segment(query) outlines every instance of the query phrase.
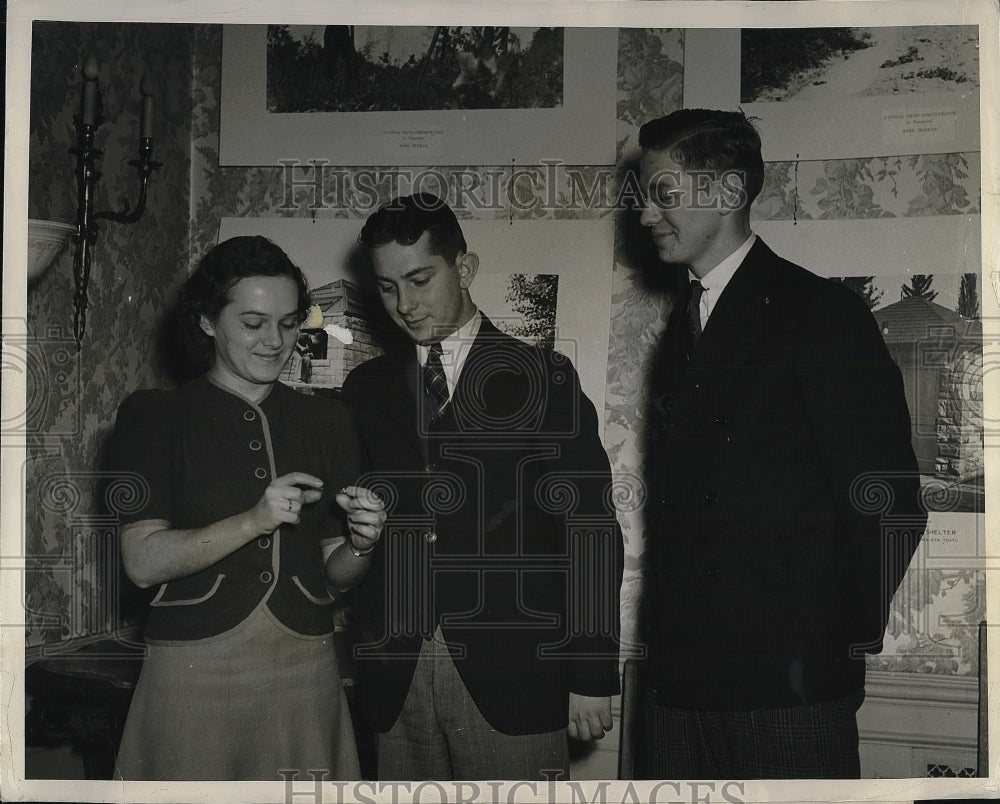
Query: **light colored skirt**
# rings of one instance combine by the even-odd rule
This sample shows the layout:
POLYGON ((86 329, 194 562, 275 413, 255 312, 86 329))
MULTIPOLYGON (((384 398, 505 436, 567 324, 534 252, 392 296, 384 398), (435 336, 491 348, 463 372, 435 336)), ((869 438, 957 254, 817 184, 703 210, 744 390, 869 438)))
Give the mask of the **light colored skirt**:
POLYGON ((232 634, 203 644, 150 645, 126 721, 116 769, 117 778, 128 780, 284 780, 296 772, 306 779, 353 780, 361 776, 350 715, 336 660, 332 638, 302 638, 282 629, 262 607, 232 634))

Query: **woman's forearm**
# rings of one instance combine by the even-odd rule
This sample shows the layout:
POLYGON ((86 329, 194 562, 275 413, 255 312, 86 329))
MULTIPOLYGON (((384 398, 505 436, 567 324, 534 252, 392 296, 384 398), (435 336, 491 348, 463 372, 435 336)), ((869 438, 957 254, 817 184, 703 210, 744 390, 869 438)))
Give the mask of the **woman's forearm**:
POLYGON ((121 549, 123 564, 127 575, 137 586, 144 588, 172 581, 198 572, 218 562, 264 533, 251 509, 200 528, 174 530, 166 520, 145 520, 125 526, 121 534, 121 549))
POLYGON ((351 549, 353 544, 348 540, 334 548, 326 560, 325 567, 328 585, 338 592, 343 592, 352 588, 360 582, 368 571, 371 563, 371 553, 359 554, 351 549))
POLYGON ((355 586, 369 570, 372 554, 381 536, 386 519, 386 513, 383 501, 374 493, 368 489, 356 486, 347 486, 338 491, 335 498, 337 503, 347 514, 347 533, 345 542, 336 546, 326 559, 325 566, 328 584, 337 591, 343 592, 355 586))
POLYGON ((123 562, 127 574, 134 583, 142 588, 164 583, 199 572, 224 558, 259 536, 271 533, 284 524, 298 524, 303 506, 313 504, 321 498, 322 479, 305 473, 292 472, 273 479, 253 508, 202 527, 191 529, 174 529, 169 521, 149 519, 126 526, 122 531, 121 546, 123 562))

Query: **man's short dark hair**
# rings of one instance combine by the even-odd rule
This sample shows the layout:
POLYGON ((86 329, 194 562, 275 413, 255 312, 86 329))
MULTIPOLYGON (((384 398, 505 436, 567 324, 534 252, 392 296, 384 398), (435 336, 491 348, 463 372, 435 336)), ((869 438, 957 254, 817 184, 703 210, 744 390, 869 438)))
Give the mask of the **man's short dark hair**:
POLYGON ((359 242, 369 248, 385 245, 391 242, 406 246, 415 244, 425 233, 429 233, 429 247, 432 254, 440 255, 450 264, 454 263, 459 253, 467 251, 467 245, 459 223, 453 211, 441 198, 429 193, 419 193, 414 195, 399 197, 382 206, 368 218, 358 238, 359 242))
POLYGON ((763 186, 764 173, 760 135, 751 121, 742 111, 728 111, 704 109, 681 109, 663 117, 649 121, 642 126, 639 133, 640 148, 666 153, 685 170, 712 170, 720 172, 737 171, 742 173, 747 207, 751 204, 763 186))

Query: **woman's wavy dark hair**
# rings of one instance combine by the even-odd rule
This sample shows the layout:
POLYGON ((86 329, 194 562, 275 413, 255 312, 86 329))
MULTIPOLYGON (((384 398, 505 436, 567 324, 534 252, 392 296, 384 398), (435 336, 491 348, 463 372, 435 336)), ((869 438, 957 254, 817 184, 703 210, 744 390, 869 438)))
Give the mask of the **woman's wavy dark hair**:
POLYGON ((263 236, 237 236, 219 243, 206 254, 181 288, 177 311, 181 338, 190 359, 205 364, 210 363, 214 350, 213 339, 202 330, 199 319, 203 316, 212 322, 216 322, 224 307, 231 301, 230 291, 242 279, 258 276, 286 276, 295 282, 298 292, 298 313, 300 322, 306 318, 310 303, 310 296, 307 282, 301 271, 289 258, 281 248, 263 236))

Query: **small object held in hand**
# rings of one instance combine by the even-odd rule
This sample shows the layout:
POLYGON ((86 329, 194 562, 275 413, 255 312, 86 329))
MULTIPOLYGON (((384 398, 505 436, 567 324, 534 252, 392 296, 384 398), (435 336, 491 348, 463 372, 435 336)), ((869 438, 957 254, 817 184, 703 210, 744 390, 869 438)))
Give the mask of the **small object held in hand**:
POLYGON ((349 486, 340 489, 337 495, 342 495, 347 498, 342 504, 345 509, 360 510, 379 511, 384 508, 384 502, 375 493, 363 488, 353 486, 349 486))

